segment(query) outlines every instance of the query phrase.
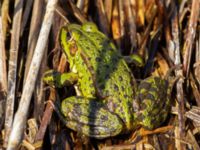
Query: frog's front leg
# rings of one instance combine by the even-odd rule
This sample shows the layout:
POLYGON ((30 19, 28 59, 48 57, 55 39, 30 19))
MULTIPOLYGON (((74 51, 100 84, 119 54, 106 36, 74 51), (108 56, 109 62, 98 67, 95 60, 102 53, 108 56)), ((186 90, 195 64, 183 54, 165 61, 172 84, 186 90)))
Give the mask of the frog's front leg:
POLYGON ((110 112, 102 103, 98 102, 98 100, 90 98, 73 96, 73 97, 66 98, 66 99, 62 101, 61 108, 62 113, 65 119, 65 123, 67 127, 78 132, 88 136, 100 139, 112 136, 118 135, 122 131, 123 127, 123 123, 121 119, 116 115, 110 112))
POLYGON ((72 72, 66 73, 61 73, 54 70, 50 70, 46 72, 45 72, 43 77, 43 81, 48 84, 48 85, 53 86, 60 88, 64 86, 71 85, 72 85, 77 82, 78 78, 78 75, 77 74, 72 72))

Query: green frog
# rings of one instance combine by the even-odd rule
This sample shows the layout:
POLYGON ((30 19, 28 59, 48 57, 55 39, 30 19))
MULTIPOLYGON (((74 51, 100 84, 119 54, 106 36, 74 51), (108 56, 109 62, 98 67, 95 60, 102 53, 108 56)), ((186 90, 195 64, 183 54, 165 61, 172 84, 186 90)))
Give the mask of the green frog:
MULTIPOLYGON (((47 84, 59 87, 74 85, 76 92, 76 96, 69 97, 63 100, 60 107, 61 113, 64 118, 65 123, 68 128, 88 136, 100 139, 118 135, 118 134, 127 133, 135 129, 140 126, 142 126, 148 129, 153 129, 161 125, 165 120, 169 111, 170 101, 170 91, 169 84, 167 80, 152 76, 141 81, 138 85, 126 61, 109 38, 104 34, 98 30, 97 26, 91 22, 87 22, 82 25, 72 24, 62 27, 60 33, 60 43, 67 57, 70 67, 70 72, 60 73, 52 70, 48 71, 44 74, 44 80, 47 84)), ((136 62, 141 61, 137 57, 133 57, 136 62)))

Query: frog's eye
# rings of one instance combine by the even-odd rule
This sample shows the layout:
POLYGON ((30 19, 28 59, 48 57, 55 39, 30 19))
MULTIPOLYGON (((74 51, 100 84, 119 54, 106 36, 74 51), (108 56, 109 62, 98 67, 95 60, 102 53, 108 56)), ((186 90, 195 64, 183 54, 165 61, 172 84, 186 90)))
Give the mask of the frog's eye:
POLYGON ((62 27, 60 33, 60 38, 62 41, 63 42, 67 42, 71 39, 72 35, 71 34, 68 30, 67 27, 62 27))
POLYGON ((82 29, 87 32, 93 32, 98 31, 98 30, 97 26, 93 23, 91 22, 87 22, 82 25, 82 29))
POLYGON ((70 32, 66 32, 66 40, 69 41, 70 41, 70 40, 72 37, 70 32))

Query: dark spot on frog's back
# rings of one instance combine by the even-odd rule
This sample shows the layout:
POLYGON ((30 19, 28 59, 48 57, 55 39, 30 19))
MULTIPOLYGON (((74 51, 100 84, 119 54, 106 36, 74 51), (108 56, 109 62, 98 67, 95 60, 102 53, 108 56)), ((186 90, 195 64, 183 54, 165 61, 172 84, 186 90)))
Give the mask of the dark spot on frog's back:
POLYGON ((116 128, 112 127, 110 127, 110 133, 117 131, 116 130, 116 128))
POLYGON ((123 81, 123 77, 121 76, 119 76, 119 81, 123 81))
POLYGON ((96 41, 99 42, 102 40, 100 38, 96 38, 96 41))
POLYGON ((118 108, 118 104, 117 103, 113 103, 113 108, 116 109, 118 108))
POLYGON ((124 94, 124 98, 128 98, 128 95, 124 94))
POLYGON ((102 84, 98 87, 101 89, 105 89, 105 84, 102 84))
POLYGON ((108 39, 104 39, 106 40, 102 41, 102 45, 105 47, 109 47, 107 46, 110 44, 110 40, 108 39))
POLYGON ((102 59, 100 57, 96 57, 96 59, 94 59, 98 62, 101 62, 102 59))
POLYGON ((121 90, 124 91, 125 91, 125 90, 124 86, 121 86, 121 90))
POLYGON ((95 95, 96 93, 93 89, 91 92, 92 95, 95 95))
POLYGON ((118 99, 118 100, 121 104, 122 100, 119 98, 118 99))
POLYGON ((91 72, 92 71, 94 70, 93 66, 88 66, 88 68, 91 72))
POLYGON ((139 114, 138 112, 137 118, 139 121, 143 121, 144 119, 144 114, 143 116, 141 111, 139 114))
POLYGON ((107 90, 105 90, 105 96, 109 96, 109 91, 107 90))
POLYGON ((94 135, 100 135, 101 134, 99 130, 97 129, 94 128, 96 127, 92 127, 91 130, 94 135))
POLYGON ((162 79, 158 77, 156 77, 154 78, 155 84, 160 84, 161 81, 162 83, 162 79))
POLYGON ((159 89, 155 87, 152 87, 148 90, 152 92, 157 92, 159 89))
POLYGON ((114 89, 115 91, 119 91, 119 87, 115 84, 114 85, 114 89))
POLYGON ((122 114, 124 111, 122 107, 119 108, 121 109, 119 109, 122 114))
POLYGON ((90 47, 88 46, 85 47, 87 48, 85 49, 90 50, 90 47))
POLYGON ((80 105, 78 104, 74 104, 74 108, 79 108, 80 105))
POLYGON ((109 69, 110 66, 107 64, 106 63, 105 68, 109 69))
POLYGON ((106 74, 105 77, 106 81, 107 80, 110 78, 110 74, 106 74))
POLYGON ((145 94, 141 93, 137 96, 137 99, 142 100, 146 99, 145 98, 145 94))
POLYGON ((88 79, 90 81, 92 81, 91 75, 88 79))
POLYGON ((79 104, 74 104, 74 110, 73 111, 77 112, 75 113, 81 114, 82 112, 81 108, 79 104))
POLYGON ((155 100, 155 97, 150 93, 149 92, 146 96, 147 99, 151 100, 155 100))
POLYGON ((118 63, 119 59, 117 56, 113 56, 112 61, 114 63, 118 63))
POLYGON ((147 82, 143 82, 142 85, 141 83, 139 88, 141 89, 145 88, 143 89, 150 89, 148 88, 152 85, 151 84, 147 82))
POLYGON ((94 86, 91 82, 90 87, 90 88, 94 87, 94 86))
POLYGON ((108 121, 108 116, 104 115, 101 115, 101 120, 104 121, 108 121))

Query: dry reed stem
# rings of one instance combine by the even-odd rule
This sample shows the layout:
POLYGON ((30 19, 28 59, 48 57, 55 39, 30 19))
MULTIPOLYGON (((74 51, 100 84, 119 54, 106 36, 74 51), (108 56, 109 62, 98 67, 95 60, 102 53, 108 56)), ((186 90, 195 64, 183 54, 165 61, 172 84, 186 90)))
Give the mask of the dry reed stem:
POLYGON ((17 71, 18 65, 17 67, 19 49, 20 41, 21 20, 22 18, 23 0, 16 0, 15 3, 14 14, 12 28, 11 40, 10 47, 9 56, 10 56, 9 60, 8 73, 8 91, 6 105, 5 127, 5 131, 4 146, 6 146, 10 133, 12 127, 14 112, 14 105, 16 97, 15 98, 16 90, 17 75, 17 71))
POLYGON ((38 73, 43 56, 46 44, 49 34, 51 26, 53 20, 53 16, 56 4, 57 4, 57 0, 49 0, 47 4, 46 11, 42 26, 40 32, 38 40, 30 67, 22 94, 18 109, 15 115, 13 124, 13 128, 12 128, 8 144, 8 150, 16 149, 19 144, 20 144, 22 137, 25 125, 26 125, 27 116, 29 108, 30 102, 32 96, 36 81, 38 73))

